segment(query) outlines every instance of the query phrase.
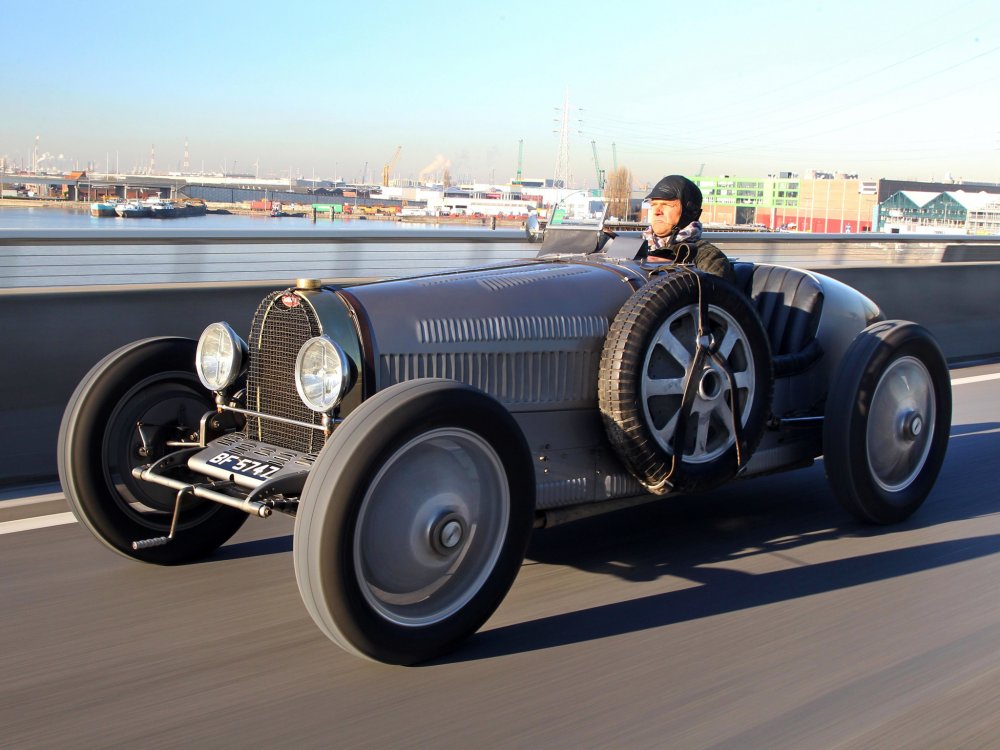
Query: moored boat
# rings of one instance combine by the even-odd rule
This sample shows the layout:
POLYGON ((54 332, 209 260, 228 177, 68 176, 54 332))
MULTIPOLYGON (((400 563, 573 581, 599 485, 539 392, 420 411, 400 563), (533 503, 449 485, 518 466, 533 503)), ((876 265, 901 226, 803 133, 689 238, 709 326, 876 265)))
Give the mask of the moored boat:
POLYGON ((202 216, 207 214, 207 206, 204 201, 197 199, 188 199, 183 202, 184 210, 183 216, 202 216))
POLYGON ((147 204, 150 208, 152 217, 162 219, 178 217, 182 215, 182 211, 176 203, 171 200, 159 199, 147 201, 147 204))
POLYGON ((144 204, 137 200, 131 200, 125 203, 120 203, 115 206, 115 211, 118 216, 125 218, 139 218, 151 216, 152 210, 150 206, 144 204))
POLYGON ((116 216, 116 209, 117 203, 112 201, 100 201, 91 204, 90 211, 92 216, 99 217, 116 216))
POLYGON ((206 215, 207 207, 204 201, 193 199, 174 200, 156 197, 147 200, 143 205, 148 206, 151 211, 150 215, 154 218, 174 218, 206 215))

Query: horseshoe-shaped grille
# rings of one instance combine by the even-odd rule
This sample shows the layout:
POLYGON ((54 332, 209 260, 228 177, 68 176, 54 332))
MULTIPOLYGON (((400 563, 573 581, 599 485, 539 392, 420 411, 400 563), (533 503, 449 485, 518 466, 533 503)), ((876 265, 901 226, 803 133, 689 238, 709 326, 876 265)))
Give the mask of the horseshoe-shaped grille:
MULTIPOLYGON (((247 410, 312 424, 320 424, 320 415, 306 407, 296 392, 294 373, 296 357, 303 343, 321 332, 319 321, 311 305, 291 290, 273 292, 264 299, 254 315, 249 342, 249 365, 247 377, 247 410)), ((322 431, 254 416, 247 419, 246 434, 253 439, 297 451, 315 453, 321 448, 324 439, 322 431)))

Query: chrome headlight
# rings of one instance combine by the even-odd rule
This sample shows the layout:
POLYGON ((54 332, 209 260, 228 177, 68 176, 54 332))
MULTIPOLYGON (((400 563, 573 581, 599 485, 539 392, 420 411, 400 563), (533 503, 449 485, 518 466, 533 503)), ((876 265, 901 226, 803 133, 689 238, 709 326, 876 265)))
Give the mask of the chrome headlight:
POLYGON ((242 372, 248 349, 246 344, 226 322, 215 322, 206 327, 199 340, 196 355, 196 367, 199 378, 205 387, 213 391, 221 391, 233 383, 242 372))
POLYGON ((298 393, 305 405, 316 412, 327 413, 337 405, 351 386, 352 375, 349 361, 342 348, 328 337, 324 335, 312 338, 304 343, 297 356, 295 368, 295 380, 298 393))

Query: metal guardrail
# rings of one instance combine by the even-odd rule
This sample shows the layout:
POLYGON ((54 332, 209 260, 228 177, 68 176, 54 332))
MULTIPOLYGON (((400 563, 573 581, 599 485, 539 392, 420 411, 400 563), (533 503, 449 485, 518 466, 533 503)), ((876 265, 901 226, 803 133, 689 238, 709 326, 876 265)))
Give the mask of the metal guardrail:
POLYGON ((48 287, 167 283, 283 281, 302 277, 352 279, 408 275, 534 255, 539 247, 529 244, 520 230, 482 230, 386 229, 356 230, 311 228, 300 230, 192 230, 172 228, 101 230, 0 230, 0 287, 48 287))
MULTIPOLYGON (((347 279, 397 276, 534 256, 542 246, 529 243, 520 229, 427 228, 405 228, 349 230, 314 227, 298 230, 264 229, 243 230, 159 228, 100 230, 0 230, 0 287, 24 287, 285 280, 304 276, 347 279)), ((724 232, 704 235, 733 258, 815 268, 853 264, 905 265, 950 262, 1000 262, 1000 237, 974 237, 945 235, 748 233, 724 232)))

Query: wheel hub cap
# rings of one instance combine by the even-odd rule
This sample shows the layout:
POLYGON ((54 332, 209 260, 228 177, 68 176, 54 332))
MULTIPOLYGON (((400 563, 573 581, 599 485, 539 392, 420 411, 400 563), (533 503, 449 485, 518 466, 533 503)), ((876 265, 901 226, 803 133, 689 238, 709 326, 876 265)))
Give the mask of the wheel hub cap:
POLYGON ((866 432, 868 462, 875 482, 883 491, 895 493, 902 491, 916 479, 925 464, 931 447, 935 423, 936 401, 932 378, 926 367, 919 359, 907 356, 892 362, 881 375, 872 397, 866 432))
POLYGON ((918 412, 912 411, 903 412, 900 422, 899 437, 904 440, 913 441, 919 438, 924 426, 924 422, 923 418, 918 412))
POLYGON ((465 523, 457 513, 449 513, 444 516, 433 525, 429 535, 431 547, 439 554, 448 554, 461 544, 466 535, 465 523))
POLYGON ((509 518, 510 492, 502 462, 493 447, 477 434, 460 428, 443 428, 418 435, 391 455, 372 479, 359 510, 354 542, 355 571, 362 595, 380 616, 400 626, 423 627, 445 620, 466 605, 480 589, 493 570, 506 537, 509 518))

